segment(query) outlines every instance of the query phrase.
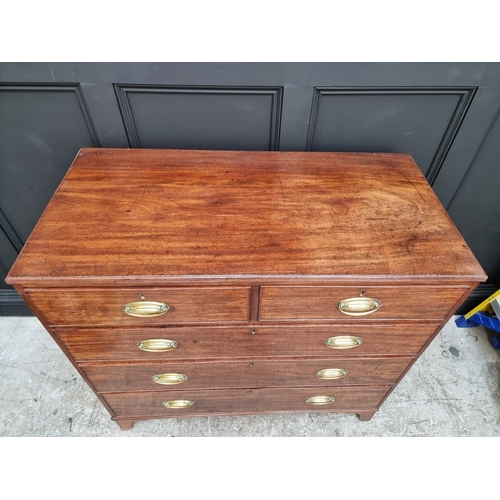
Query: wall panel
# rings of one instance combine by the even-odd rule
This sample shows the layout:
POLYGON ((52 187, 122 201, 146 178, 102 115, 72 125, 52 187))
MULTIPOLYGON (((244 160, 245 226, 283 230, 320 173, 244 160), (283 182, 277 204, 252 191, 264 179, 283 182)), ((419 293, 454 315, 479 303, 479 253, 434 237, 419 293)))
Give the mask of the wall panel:
POLYGON ((116 90, 130 145, 137 148, 212 149, 253 150, 277 150, 279 146, 279 137, 281 117, 281 88, 244 88, 170 87, 128 86, 115 85, 116 90))
POLYGON ((4 278, 13 261, 16 250, 15 238, 25 242, 77 153, 81 147, 96 147, 100 145, 78 84, 37 84, 11 83, 0 85, 0 276, 3 291, 0 297, 0 312, 4 303, 11 305, 19 300, 15 291, 4 283, 4 278))
POLYGON ((316 88, 312 107, 307 149, 312 151, 393 152, 410 153, 431 183, 437 176, 448 151, 473 98, 475 88, 340 88, 316 88))

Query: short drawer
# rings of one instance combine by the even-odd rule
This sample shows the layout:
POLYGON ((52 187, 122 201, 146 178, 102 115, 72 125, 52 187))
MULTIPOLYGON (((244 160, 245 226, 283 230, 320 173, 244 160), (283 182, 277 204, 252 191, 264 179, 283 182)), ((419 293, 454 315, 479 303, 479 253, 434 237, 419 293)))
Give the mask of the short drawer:
POLYGON ((263 360, 259 359, 242 361, 214 362, 172 362, 168 363, 103 365, 82 364, 80 367, 97 392, 116 392, 182 390, 202 389, 259 387, 309 386, 315 387, 353 385, 394 384, 414 359, 405 357, 360 359, 338 357, 334 358, 263 360))
POLYGON ((29 299, 42 314, 50 325, 113 325, 132 326, 150 324, 209 323, 239 322, 249 320, 250 287, 201 287, 199 288, 167 288, 142 290, 130 289, 58 290, 28 290, 26 294, 29 299), (146 308, 143 312, 140 306, 151 302, 164 304, 166 312, 159 311, 161 315, 151 316, 146 308), (139 314, 138 316, 127 314, 123 309, 126 304, 135 306, 133 312, 139 314))
POLYGON ((468 289, 467 287, 423 286, 367 287, 301 286, 266 286, 261 288, 259 319, 264 321, 336 320, 367 321, 393 319, 428 319, 443 320, 468 289))
POLYGON ((176 417, 204 415, 210 414, 217 415, 292 412, 342 411, 375 410, 391 387, 380 386, 354 386, 356 387, 316 388, 261 388, 191 391, 178 391, 139 393, 111 393, 102 395, 117 418, 147 417, 176 417), (305 400, 316 401, 325 401, 327 404, 309 404, 305 400))
POLYGON ((155 361, 199 359, 274 357, 305 356, 344 356, 416 355, 440 326, 439 324, 406 322, 402 324, 345 324, 318 326, 275 326, 206 328, 202 327, 143 328, 133 330, 123 329, 56 329, 56 335, 76 362, 109 361, 155 361))

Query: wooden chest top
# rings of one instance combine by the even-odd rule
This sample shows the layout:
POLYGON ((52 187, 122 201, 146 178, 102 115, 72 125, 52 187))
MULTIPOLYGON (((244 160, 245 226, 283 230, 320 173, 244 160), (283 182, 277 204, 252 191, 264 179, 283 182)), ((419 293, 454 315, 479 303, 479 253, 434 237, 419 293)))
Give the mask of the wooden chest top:
POLYGON ((150 283, 167 284, 177 281, 224 280, 228 278, 270 280, 278 278, 353 280, 370 278, 376 281, 398 280, 483 281, 486 276, 410 155, 402 154, 381 154, 159 150, 81 149, 8 276, 8 283, 27 286, 44 282, 52 286, 75 286, 92 283, 150 283))

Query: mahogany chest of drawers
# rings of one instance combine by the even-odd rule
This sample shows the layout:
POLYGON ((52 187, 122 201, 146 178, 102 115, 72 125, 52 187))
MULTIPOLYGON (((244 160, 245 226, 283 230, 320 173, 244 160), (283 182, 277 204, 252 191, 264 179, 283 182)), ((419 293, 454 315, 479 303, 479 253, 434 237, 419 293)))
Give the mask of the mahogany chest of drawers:
POLYGON ((356 412, 362 420, 370 419, 407 371, 458 307, 486 276, 409 154, 382 154, 81 149, 7 277, 35 313, 122 429, 129 429, 135 421, 155 418, 289 412, 356 412))

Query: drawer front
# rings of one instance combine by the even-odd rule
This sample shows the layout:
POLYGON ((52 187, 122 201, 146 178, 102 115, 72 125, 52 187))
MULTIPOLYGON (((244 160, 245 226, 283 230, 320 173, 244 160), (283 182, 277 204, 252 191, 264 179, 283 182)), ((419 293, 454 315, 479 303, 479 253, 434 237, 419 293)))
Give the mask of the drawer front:
POLYGON ((319 358, 311 360, 267 360, 193 363, 187 362, 177 362, 149 364, 91 365, 85 364, 80 366, 97 392, 164 391, 201 389, 258 387, 310 386, 315 387, 370 384, 394 384, 414 359, 410 357, 358 359, 357 358, 319 358))
POLYGON ((56 334, 76 362, 93 361, 159 361, 202 358, 213 359, 234 357, 251 358, 266 356, 278 357, 297 356, 329 356, 416 355, 439 327, 439 324, 418 324, 409 322, 402 324, 376 324, 321 326, 259 327, 207 328, 195 327, 173 328, 148 328, 131 330, 121 329, 57 329, 56 334), (174 342, 176 347, 165 350, 147 351, 139 348, 138 344, 154 339, 174 342))
POLYGON ((116 417, 176 417, 204 415, 243 414, 264 413, 363 410, 373 410, 377 407, 390 388, 382 386, 355 386, 357 387, 317 388, 285 388, 277 389, 263 388, 214 390, 200 391, 177 391, 142 393, 116 393, 103 395, 116 417), (323 405, 312 405, 307 403, 306 398, 326 396, 335 399, 331 402, 323 405), (164 402, 187 401, 186 406, 177 407, 165 407, 164 402))
POLYGON ((132 289, 60 290, 28 290, 26 295, 42 313, 50 325, 119 325, 128 326, 154 324, 204 323, 244 322, 249 320, 250 287, 204 287, 202 288, 174 288, 139 290, 132 289), (145 315, 138 317, 127 314, 121 309, 126 305, 142 302, 156 302, 168 305, 168 311, 158 316, 149 316, 145 315))
POLYGON ((261 288, 259 319, 263 321, 331 320, 371 321, 393 319, 428 319, 443 320, 454 306, 468 289, 468 287, 409 286, 391 287, 360 287, 298 286, 294 287, 280 286, 266 286, 261 288), (345 312, 365 313, 354 317, 340 311, 338 304, 343 303, 345 312), (357 299, 350 303, 348 299, 357 299), (379 303, 368 300, 376 299, 379 303))

